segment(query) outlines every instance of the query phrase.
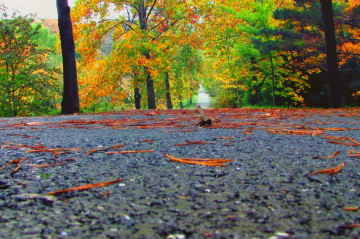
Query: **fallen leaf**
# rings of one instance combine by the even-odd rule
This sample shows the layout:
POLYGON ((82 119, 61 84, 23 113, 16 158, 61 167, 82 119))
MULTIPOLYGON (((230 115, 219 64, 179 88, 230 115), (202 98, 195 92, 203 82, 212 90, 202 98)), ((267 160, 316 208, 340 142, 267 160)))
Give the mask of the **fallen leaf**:
POLYGON ((91 149, 86 152, 86 155, 89 155, 96 152, 101 151, 105 151, 111 149, 119 148, 125 146, 124 144, 117 144, 119 145, 111 146, 112 147, 99 148, 91 149))
POLYGON ((61 190, 48 193, 46 194, 49 195, 55 195, 63 193, 66 193, 71 191, 86 190, 91 189, 97 187, 101 187, 105 186, 119 182, 123 181, 122 180, 120 177, 119 179, 112 181, 105 182, 93 184, 89 184, 77 187, 61 190))
POLYGON ((135 153, 145 153, 154 152, 154 150, 130 150, 128 151, 112 151, 104 153, 106 154, 120 154, 135 153))
POLYGON ((328 159, 332 158, 336 156, 341 152, 339 151, 337 151, 332 154, 333 155, 327 156, 316 156, 312 158, 314 159, 328 159))
POLYGON ((360 152, 352 150, 349 150, 348 155, 350 157, 360 157, 360 152))
POLYGON ((29 159, 25 158, 19 158, 21 159, 16 159, 12 160, 5 165, 0 168, 1 171, 3 169, 10 165, 15 164, 18 166, 13 170, 12 170, 11 174, 13 174, 17 172, 20 168, 21 166, 21 162, 24 161, 29 161, 29 159))
POLYGON ((360 224, 349 224, 351 225, 347 225, 346 228, 360 228, 360 224))
POLYGON ((68 151, 79 151, 83 149, 79 148, 62 148, 48 149, 44 148, 46 149, 29 150, 25 152, 27 153, 31 153, 44 152, 50 152, 56 155, 60 154, 57 152, 65 151, 63 152, 68 151))
POLYGON ((192 164, 196 164, 210 166, 219 166, 224 167, 228 165, 224 164, 222 163, 234 161, 231 159, 214 159, 196 158, 176 158, 167 154, 165 154, 170 160, 183 163, 192 164))
POLYGON ((145 113, 144 116, 149 116, 160 115, 160 113, 156 111, 156 112, 145 113))
POLYGON ((235 139, 235 137, 233 136, 224 137, 226 136, 222 137, 219 137, 219 139, 235 139))
POLYGON ((278 134, 286 134, 293 135, 291 134, 298 135, 310 135, 314 136, 321 135, 325 134, 325 132, 321 130, 299 130, 281 129, 266 129, 269 133, 278 134))
POLYGON ((187 141, 187 142, 179 144, 175 144, 175 146, 183 146, 187 145, 202 144, 208 144, 208 142, 200 141, 187 141))
POLYGON ((322 170, 315 172, 311 172, 310 175, 313 175, 323 173, 330 175, 336 174, 337 173, 345 166, 345 162, 343 162, 343 163, 335 167, 328 169, 322 170))
POLYGON ((359 209, 359 207, 344 207, 343 209, 346 211, 358 211, 359 209))
POLYGON ((360 142, 358 142, 353 139, 349 137, 326 137, 329 139, 335 139, 335 141, 332 140, 326 141, 330 143, 345 145, 350 146, 360 146, 360 142), (341 142, 343 141, 349 141, 353 143, 345 142, 341 142))
POLYGON ((25 134, 7 134, 5 135, 12 136, 18 136, 22 138, 33 138, 40 139, 40 137, 27 135, 25 134))
POLYGON ((51 167, 56 166, 61 166, 65 164, 61 162, 59 163, 47 164, 43 164, 35 165, 31 164, 29 165, 30 167, 39 168, 51 167))
POLYGON ((44 123, 42 122, 29 122, 24 124, 31 126, 35 126, 44 125, 44 123))

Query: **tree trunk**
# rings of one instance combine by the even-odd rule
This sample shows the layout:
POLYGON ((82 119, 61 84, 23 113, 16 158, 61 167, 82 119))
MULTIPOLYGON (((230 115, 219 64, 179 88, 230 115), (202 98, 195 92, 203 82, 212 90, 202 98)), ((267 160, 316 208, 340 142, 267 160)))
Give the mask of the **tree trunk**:
POLYGON ((146 71, 147 71, 146 86, 147 84, 148 101, 148 109, 156 109, 155 99, 155 95, 154 90, 153 81, 151 77, 150 73, 147 68, 146 71))
MULTIPOLYGON (((155 98, 153 82, 149 71, 147 67, 144 68, 146 75, 146 81, 148 97, 148 109, 156 109, 155 98)), ((140 0, 139 2, 138 9, 139 20, 140 28, 141 30, 146 31, 147 29, 147 18, 145 5, 144 0, 140 0)), ((148 51, 142 54, 147 58, 145 59, 150 59, 150 55, 148 51)))
POLYGON ((172 109, 172 105, 170 91, 169 77, 169 73, 167 72, 165 72, 165 83, 166 93, 167 109, 172 109))
POLYGON ((135 96, 135 105, 136 109, 141 109, 141 95, 139 90, 140 89, 136 87, 135 90, 135 94, 134 92, 135 96))
POLYGON ((181 109, 183 109, 182 97, 180 93, 179 98, 179 102, 180 100, 179 104, 181 109))
POLYGON ((327 64, 329 76, 330 94, 330 106, 333 108, 340 108, 342 105, 342 98, 340 77, 337 60, 336 44, 335 33, 334 21, 333 17, 332 0, 320 0, 322 6, 321 7, 322 13, 325 29, 325 36, 327 55, 327 64))
POLYGON ((60 33, 61 47, 62 51, 63 67, 63 78, 64 84, 63 95, 63 99, 61 103, 62 109, 62 114, 71 114, 79 112, 79 98, 78 94, 77 73, 76 69, 75 48, 73 36, 72 24, 70 14, 70 8, 68 4, 68 0, 57 0, 58 22, 60 33))
POLYGON ((272 55, 270 55, 271 68, 272 72, 272 91, 273 103, 273 107, 277 106, 276 105, 275 87, 275 78, 274 67, 272 55))

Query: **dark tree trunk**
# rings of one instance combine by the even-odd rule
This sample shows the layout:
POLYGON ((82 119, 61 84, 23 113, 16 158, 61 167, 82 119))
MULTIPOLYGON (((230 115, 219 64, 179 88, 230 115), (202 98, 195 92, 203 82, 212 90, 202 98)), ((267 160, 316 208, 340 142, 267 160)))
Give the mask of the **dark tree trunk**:
POLYGON ((63 99, 61 103, 62 109, 62 114, 71 114, 79 112, 79 98, 78 94, 77 73, 76 69, 75 48, 73 36, 72 24, 70 14, 70 8, 68 4, 68 0, 57 0, 58 22, 60 33, 61 47, 62 51, 63 67, 63 78, 64 84, 63 95, 63 99))
POLYGON ((146 83, 147 87, 148 99, 148 109, 156 109, 155 99, 155 95, 154 90, 153 81, 151 77, 150 73, 146 68, 147 74, 146 83))
POLYGON ((273 103, 273 107, 277 106, 276 105, 275 87, 275 78, 274 67, 272 55, 270 55, 271 68, 272 72, 272 93, 273 103))
POLYGON ((335 31, 333 15, 332 2, 331 0, 320 0, 322 7, 321 7, 323 19, 325 27, 325 36, 327 55, 327 64, 329 76, 330 94, 330 106, 333 108, 340 108, 342 105, 342 98, 340 77, 337 60, 336 46, 335 31))
POLYGON ((172 109, 172 105, 170 91, 169 77, 169 73, 167 72, 165 72, 165 81, 166 95, 167 105, 167 109, 172 109))
MULTIPOLYGON (((148 109, 156 109, 155 98, 153 82, 149 71, 147 67, 144 68, 146 75, 146 81, 148 97, 148 109)), ((141 30, 146 31, 148 27, 147 24, 147 17, 145 5, 144 0, 140 0, 138 7, 138 11, 140 28, 141 30)), ((142 54, 147 58, 145 59, 150 59, 150 56, 149 52, 146 52, 142 54)))
POLYGON ((136 109, 141 109, 141 95, 139 90, 140 89, 136 87, 135 90, 135 105, 136 109))
POLYGON ((182 97, 183 96, 179 95, 179 99, 180 103, 179 104, 181 109, 183 109, 182 97))

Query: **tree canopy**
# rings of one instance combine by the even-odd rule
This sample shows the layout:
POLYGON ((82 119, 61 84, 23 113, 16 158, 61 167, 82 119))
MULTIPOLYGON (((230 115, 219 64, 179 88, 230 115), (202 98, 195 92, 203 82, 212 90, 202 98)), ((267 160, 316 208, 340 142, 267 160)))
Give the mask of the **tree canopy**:
MULTIPOLYGON (((133 92, 137 87, 148 102, 148 108, 156 108, 155 103, 164 109, 170 96, 165 94, 171 92, 171 97, 177 104, 183 97, 190 98, 198 88, 199 83, 203 84, 210 94, 218 99, 218 106, 225 107, 246 105, 301 106, 313 106, 318 93, 329 103, 329 84, 325 80, 327 72, 324 24, 321 17, 321 6, 319 2, 310 0, 306 1, 277 0, 265 1, 169 1, 165 0, 139 1, 79 0, 74 10, 75 36, 78 48, 81 79, 81 103, 85 106, 89 106, 95 102, 108 101, 118 104, 134 101, 133 92), (323 89, 319 92, 312 92, 312 88, 320 81, 323 89), (167 75, 169 82, 169 91, 164 82, 167 75)), ((356 62, 358 40, 350 40, 350 36, 358 35, 358 23, 356 19, 358 4, 354 1, 335 1, 334 11, 337 38, 343 36, 337 45, 340 67, 345 63, 344 57, 356 62), (348 51, 346 55, 339 52, 346 46, 348 51)), ((343 101, 347 104, 357 104, 352 95, 359 91, 359 85, 351 92, 345 93, 343 101)), ((346 79, 342 79, 345 92, 347 85, 346 79)))
POLYGON ((18 16, 16 12, 11 16, 7 15, 6 7, 3 4, 0 8, 0 111, 0 116, 7 116, 28 115, 37 114, 55 109, 59 86, 57 81, 59 72, 57 59, 54 52, 55 45, 57 40, 55 36, 50 35, 49 30, 41 27, 41 24, 35 22, 31 16, 18 16))
MULTIPOLYGON (((114 110, 141 108, 180 108, 184 99, 191 99, 201 84, 217 102, 213 107, 274 106, 299 107, 331 107, 330 95, 334 87, 342 95, 337 100, 341 105, 360 106, 360 44, 359 30, 360 26, 360 4, 355 0, 322 1, 312 0, 251 0, 233 1, 217 0, 213 1, 203 0, 186 1, 180 0, 128 0, 124 1, 106 0, 78 0, 71 12, 75 44, 79 89, 80 109, 97 111, 103 108, 114 110), (333 75, 327 64, 326 25, 323 18, 322 2, 331 2, 334 26, 336 62, 339 70, 338 86, 330 85, 328 78, 333 75)), ((34 47, 39 51, 44 51, 52 41, 47 42, 36 38, 46 31, 39 28, 31 39, 40 47, 34 47)), ((51 66, 50 51, 46 56, 47 66, 55 67, 56 63, 51 66)), ((23 98, 26 102, 31 98, 23 98)))

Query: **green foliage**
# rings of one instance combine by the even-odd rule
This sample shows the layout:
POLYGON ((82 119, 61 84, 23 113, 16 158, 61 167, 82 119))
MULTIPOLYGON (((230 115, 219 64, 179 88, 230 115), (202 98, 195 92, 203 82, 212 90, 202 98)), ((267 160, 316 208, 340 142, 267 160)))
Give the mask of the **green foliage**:
POLYGON ((43 179, 47 179, 53 174, 49 173, 41 172, 40 175, 41 178, 43 179))
POLYGON ((56 67, 58 63, 54 50, 56 41, 55 37, 49 35, 49 31, 41 28, 41 24, 35 24, 33 19, 29 16, 17 16, 15 12, 9 19, 6 12, 6 8, 3 4, 0 8, 0 106, 0 116, 34 115, 54 109, 58 96, 59 87, 57 79, 59 71, 56 67))

